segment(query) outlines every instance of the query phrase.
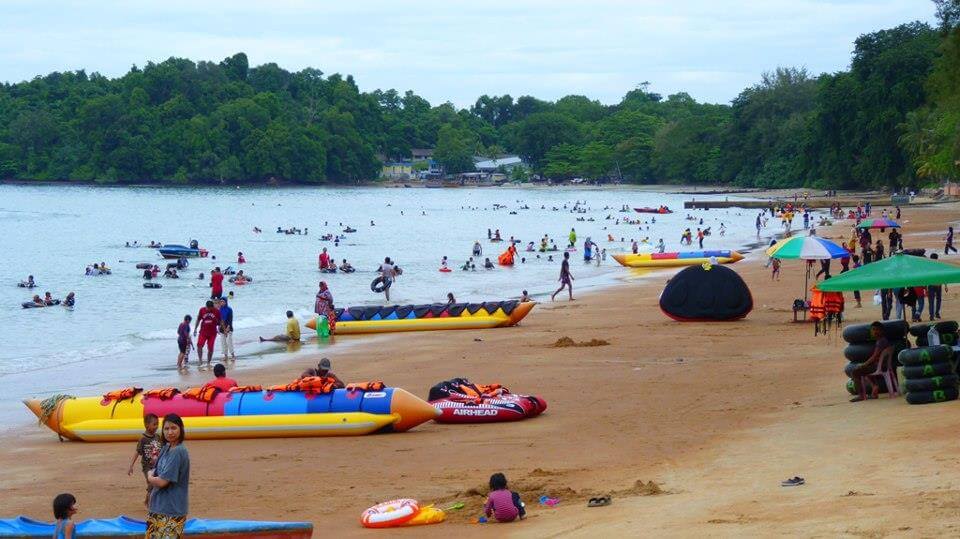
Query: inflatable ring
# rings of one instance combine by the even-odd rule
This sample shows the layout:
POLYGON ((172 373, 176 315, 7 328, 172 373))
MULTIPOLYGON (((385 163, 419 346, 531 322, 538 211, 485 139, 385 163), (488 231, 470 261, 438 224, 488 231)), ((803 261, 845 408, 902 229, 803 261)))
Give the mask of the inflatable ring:
MULTIPOLYGON (((887 391, 885 379, 881 378, 874 378, 873 383, 879 387, 879 393, 887 393, 887 391)), ((856 396, 857 394, 853 380, 848 380, 846 384, 846 389, 850 395, 856 396)))
POLYGON ((913 366, 944 362, 950 359, 953 355, 953 351, 949 346, 943 345, 938 346, 924 347, 902 350, 897 357, 901 365, 908 366, 913 366))
POLYGON ((362 513, 361 518, 361 523, 364 527, 371 528, 384 528, 400 526, 413 519, 419 512, 419 505, 417 501, 412 499, 397 499, 378 504, 369 508, 362 513))
MULTIPOLYGON (((874 341, 870 334, 870 328, 871 324, 857 324, 848 326, 843 330, 842 337, 847 343, 854 344, 874 341)), ((899 320, 880 322, 883 326, 887 338, 893 340, 902 338, 908 333, 909 326, 905 321, 899 320)))
POLYGON ((870 341, 865 343, 860 343, 850 344, 843 350, 844 357, 849 361, 856 363, 861 363, 870 358, 876 345, 870 341))
POLYGON ((915 392, 930 391, 956 387, 960 381, 960 376, 954 375, 944 375, 942 376, 936 376, 928 378, 924 378, 905 380, 904 388, 906 392, 915 392))
POLYGON ((143 284, 143 288, 150 289, 158 289, 163 287, 160 283, 150 282, 146 282, 144 283, 143 284))
POLYGON ((960 392, 956 387, 948 387, 948 388, 932 391, 910 392, 906 393, 906 401, 910 404, 919 404, 936 403, 956 400, 960 392))
MULTIPOLYGON (((939 334, 941 344, 952 346, 956 345, 960 340, 957 333, 954 332, 950 333, 941 333, 939 334)), ((917 346, 928 346, 929 342, 926 334, 924 334, 916 337, 916 342, 917 346)))
POLYGON ((943 322, 931 323, 918 323, 910 327, 909 333, 916 337, 926 336, 931 326, 934 326, 939 333, 956 333, 960 328, 960 324, 955 321, 941 321, 943 322))
POLYGON ((383 293, 390 286, 385 284, 383 276, 381 275, 376 278, 371 282, 370 287, 373 292, 378 293, 383 293))
POLYGON ((954 374, 953 367, 948 361, 932 363, 914 366, 907 366, 903 367, 903 374, 906 379, 916 379, 927 378, 941 375, 954 374))
POLYGON ((447 273, 453 271, 448 267, 442 267, 437 271, 447 273))

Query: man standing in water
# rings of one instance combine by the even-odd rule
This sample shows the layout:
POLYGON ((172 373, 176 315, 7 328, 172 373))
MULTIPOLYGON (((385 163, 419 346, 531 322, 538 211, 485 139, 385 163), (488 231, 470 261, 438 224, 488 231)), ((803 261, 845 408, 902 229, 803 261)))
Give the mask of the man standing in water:
POLYGON ((551 300, 554 301, 557 294, 562 291, 565 287, 568 288, 569 296, 570 301, 575 300, 572 296, 572 280, 574 279, 569 269, 569 252, 565 252, 561 267, 559 280, 561 284, 560 288, 551 295, 551 300))
POLYGON ((383 292, 385 295, 385 299, 388 303, 390 300, 390 295, 389 291, 396 276, 396 268, 389 257, 385 257, 384 262, 380 267, 379 270, 381 274, 383 282, 383 292))
POLYGON ((226 298, 222 298, 219 303, 220 304, 219 311, 221 319, 221 332, 223 336, 222 342, 224 362, 231 358, 236 361, 236 357, 233 342, 233 310, 229 306, 226 298))
POLYGON ((211 299, 220 299, 223 295, 223 290, 222 283, 224 277, 219 267, 215 267, 210 276, 211 299))
POLYGON ((212 358, 215 340, 221 325, 220 311, 215 307, 213 300, 208 300, 205 305, 199 310, 194 329, 194 336, 198 336, 198 328, 199 330, 199 336, 197 342, 198 363, 202 364, 202 353, 204 345, 207 344, 207 361, 208 365, 212 363, 212 358))

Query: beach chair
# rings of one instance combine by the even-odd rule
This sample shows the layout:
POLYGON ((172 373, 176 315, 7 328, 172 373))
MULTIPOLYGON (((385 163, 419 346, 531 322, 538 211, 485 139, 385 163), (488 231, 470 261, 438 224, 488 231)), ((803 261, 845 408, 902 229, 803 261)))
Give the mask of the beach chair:
POLYGON ((891 398, 899 396, 899 386, 895 370, 893 366, 893 359, 896 354, 890 353, 885 353, 883 357, 878 361, 876 371, 861 377, 860 392, 860 397, 865 400, 866 396, 865 382, 869 379, 873 385, 875 377, 884 379, 889 397, 891 398))

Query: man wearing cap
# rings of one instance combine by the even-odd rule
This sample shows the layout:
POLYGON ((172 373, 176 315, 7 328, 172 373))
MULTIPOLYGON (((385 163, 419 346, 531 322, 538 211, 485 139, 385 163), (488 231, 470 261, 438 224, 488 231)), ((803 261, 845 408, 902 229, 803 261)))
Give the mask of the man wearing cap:
POLYGON ((334 388, 344 388, 345 384, 333 373, 331 371, 331 361, 327 358, 322 358, 318 364, 316 369, 312 368, 308 369, 301 374, 300 378, 316 376, 333 378, 335 381, 334 388))

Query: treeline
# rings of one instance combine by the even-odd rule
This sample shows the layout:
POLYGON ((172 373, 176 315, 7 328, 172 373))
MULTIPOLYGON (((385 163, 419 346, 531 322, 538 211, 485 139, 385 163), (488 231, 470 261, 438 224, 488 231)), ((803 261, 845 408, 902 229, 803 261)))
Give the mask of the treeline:
POLYGON ((940 26, 935 29, 917 22, 861 36, 856 42, 849 71, 813 77, 803 69, 780 67, 740 94, 729 106, 699 103, 683 92, 663 98, 642 84, 611 106, 576 94, 551 102, 528 96, 481 96, 471 108, 459 110, 449 103, 434 105, 410 91, 360 91, 352 78, 308 68, 293 74, 272 63, 251 68, 242 52, 218 63, 172 58, 159 64, 149 63, 114 80, 82 71, 52 74, 21 83, 0 85, 0 179, 183 183, 260 182, 271 179, 310 183, 376 180, 382 161, 409 157, 413 148, 435 148, 435 156, 451 174, 473 169, 472 156, 517 153, 530 162, 534 172, 555 179, 582 177, 644 183, 733 183, 747 186, 836 188, 912 186, 960 176, 960 0, 935 0, 940 26))

